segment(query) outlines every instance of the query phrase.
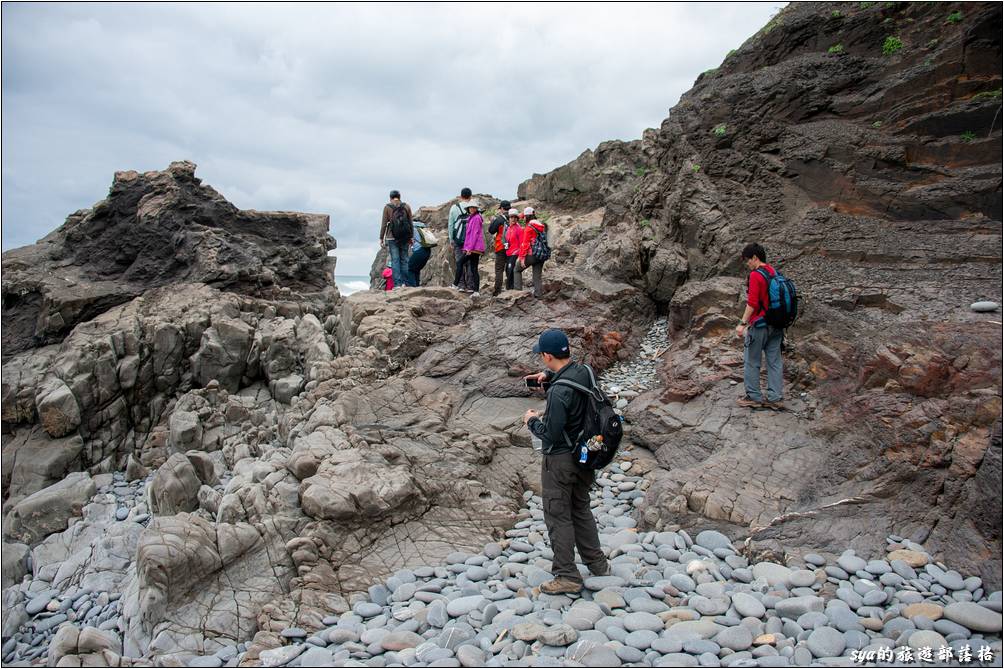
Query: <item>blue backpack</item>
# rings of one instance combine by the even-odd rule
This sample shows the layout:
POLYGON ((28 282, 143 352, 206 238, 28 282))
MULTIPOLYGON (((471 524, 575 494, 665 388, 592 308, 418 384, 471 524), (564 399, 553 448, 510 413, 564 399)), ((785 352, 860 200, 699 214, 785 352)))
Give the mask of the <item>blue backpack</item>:
POLYGON ((767 282, 768 303, 765 312, 764 319, 767 325, 776 329, 785 329, 791 326, 797 318, 798 310, 798 300, 796 288, 793 282, 778 271, 772 276, 763 267, 756 270, 767 282))

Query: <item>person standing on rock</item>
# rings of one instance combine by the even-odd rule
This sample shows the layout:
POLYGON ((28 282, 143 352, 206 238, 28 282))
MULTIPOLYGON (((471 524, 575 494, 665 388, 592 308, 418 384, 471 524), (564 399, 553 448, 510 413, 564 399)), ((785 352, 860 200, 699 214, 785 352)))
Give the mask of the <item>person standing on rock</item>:
POLYGON ((505 232, 506 243, 505 248, 506 258, 505 274, 506 290, 522 290, 522 275, 517 267, 522 236, 523 227, 520 223, 519 213, 517 209, 511 207, 508 211, 508 222, 505 232))
POLYGON ((597 526, 590 507, 590 490, 595 480, 595 471, 577 465, 576 445, 583 427, 588 401, 582 393, 566 385, 555 383, 562 378, 587 387, 591 386, 591 376, 586 366, 572 362, 568 338, 561 330, 549 329, 541 334, 532 352, 539 355, 547 371, 525 377, 526 381, 548 382, 547 403, 543 416, 529 409, 524 416, 524 423, 532 434, 541 440, 543 458, 541 476, 544 518, 553 553, 552 570, 553 580, 540 585, 540 592, 548 594, 573 593, 580 592, 584 584, 575 562, 575 548, 592 575, 607 575, 610 567, 601 549, 597 526))
MULTIPOLYGON (((522 232, 519 256, 519 270, 521 271, 528 267, 532 267, 532 276, 533 296, 539 299, 542 295, 542 269, 545 261, 534 254, 534 242, 539 235, 546 235, 546 225, 535 219, 531 219, 522 232)), ((528 208, 529 212, 528 217, 533 215, 532 209, 528 208)))
POLYGON ((407 274, 407 260, 414 233, 412 212, 409 205, 401 201, 400 191, 392 190, 389 195, 390 202, 384 206, 381 223, 380 240, 381 246, 386 246, 389 254, 394 286, 401 287, 406 286, 407 274))
POLYGON ((741 256, 749 271, 747 304, 740 322, 736 328, 736 335, 744 340, 744 377, 745 395, 737 400, 739 406, 751 408, 765 408, 782 409, 783 385, 782 343, 784 331, 767 325, 765 314, 769 303, 768 292, 768 277, 776 274, 775 269, 767 263, 765 249, 758 243, 750 243, 743 248, 741 256), (764 401, 760 385, 760 374, 762 357, 766 357, 767 371, 767 397, 764 401))
POLYGON ((509 223, 508 211, 511 205, 509 201, 503 200, 500 204, 498 209, 489 226, 489 234, 493 236, 495 257, 494 271, 495 281, 492 295, 497 296, 501 293, 503 284, 503 276, 505 272, 508 257, 506 252, 508 243, 506 234, 509 223))
POLYGON ((480 277, 478 267, 480 259, 486 248, 484 233, 483 219, 479 211, 479 204, 472 199, 467 205, 468 216, 463 251, 465 255, 463 262, 464 270, 461 280, 466 282, 467 288, 466 292, 471 292, 473 297, 479 297, 480 277))
POLYGON ((463 187, 461 191, 459 201, 451 207, 448 216, 448 235, 453 252, 455 263, 455 272, 453 284, 454 289, 466 288, 466 285, 461 285, 463 273, 465 255, 462 241, 465 235, 457 233, 456 227, 459 219, 464 216, 472 196, 471 188, 463 187))
POLYGON ((420 273, 428 261, 431 255, 432 248, 435 244, 428 241, 427 233, 424 231, 426 227, 422 221, 416 219, 413 221, 414 229, 414 237, 411 249, 411 254, 408 261, 408 286, 416 287, 420 285, 420 273))

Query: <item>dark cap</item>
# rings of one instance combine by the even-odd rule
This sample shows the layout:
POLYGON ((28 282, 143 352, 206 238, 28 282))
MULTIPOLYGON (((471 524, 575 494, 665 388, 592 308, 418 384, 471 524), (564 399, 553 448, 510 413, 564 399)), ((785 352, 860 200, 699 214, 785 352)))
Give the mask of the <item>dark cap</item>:
POLYGON ((511 206, 511 205, 510 201, 506 200, 502 200, 500 203, 499 208, 503 210, 508 210, 511 206))
POLYGON ((470 188, 466 187, 465 187, 461 189, 461 194, 460 192, 461 197, 465 198, 469 198, 472 196, 472 192, 470 188))
POLYGON ((533 348, 533 353, 537 354, 542 353, 549 353, 553 355, 565 354, 569 352, 569 342, 565 333, 557 329, 550 329, 545 331, 541 334, 537 343, 533 348))
POLYGON ((396 190, 391 190, 389 194, 389 198, 392 199, 396 199, 401 197, 400 191, 396 190))

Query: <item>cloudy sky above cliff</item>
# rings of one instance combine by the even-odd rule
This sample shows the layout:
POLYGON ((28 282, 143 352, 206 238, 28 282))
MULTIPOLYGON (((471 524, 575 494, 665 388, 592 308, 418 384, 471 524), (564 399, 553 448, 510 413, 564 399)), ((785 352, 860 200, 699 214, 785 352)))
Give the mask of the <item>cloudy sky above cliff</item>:
POLYGON ((31 243, 62 223, 68 213, 102 199, 117 169, 163 169, 171 160, 190 159, 198 164, 198 175, 241 208, 300 210, 330 214, 339 249, 338 274, 367 274, 376 246, 379 211, 390 188, 398 188, 413 206, 442 203, 466 186, 506 198, 532 173, 549 171, 607 139, 632 139, 659 123, 702 71, 719 65, 727 53, 763 25, 780 6, 779 2, 722 4, 442 5, 3 4, 2 208, 4 249, 31 243))

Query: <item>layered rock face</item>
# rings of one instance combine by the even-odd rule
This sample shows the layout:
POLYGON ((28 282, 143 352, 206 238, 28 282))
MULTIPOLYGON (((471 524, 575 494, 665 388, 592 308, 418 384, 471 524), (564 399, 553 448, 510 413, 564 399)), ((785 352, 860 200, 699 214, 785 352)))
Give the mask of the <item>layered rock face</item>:
POLYGON ((607 142, 557 170, 522 183, 519 194, 540 207, 569 211, 577 221, 598 220, 589 233, 573 237, 569 255, 587 271, 631 283, 668 309, 674 342, 663 363, 664 387, 632 401, 633 439, 655 450, 661 465, 645 517, 653 524, 716 521, 752 536, 752 546, 767 549, 880 545, 885 534, 896 533, 921 541, 953 562, 999 585, 1001 568, 999 486, 1001 459, 1001 331, 999 314, 971 313, 970 302, 1001 297, 1001 11, 999 5, 971 4, 951 22, 944 7, 915 3, 797 4, 787 7, 683 96, 661 127, 632 142, 607 142), (765 245, 770 261, 798 283, 803 315, 787 336, 786 389, 791 411, 766 414, 735 408, 742 378, 742 349, 732 330, 741 315, 745 272, 738 253, 751 240, 765 245))
POLYGON ((172 163, 166 171, 141 173, 126 171, 116 173, 108 197, 89 209, 71 213, 64 225, 35 244, 4 253, 3 306, 3 359, 27 349, 61 341, 77 323, 84 322, 153 288, 177 283, 200 283, 248 295, 266 295, 280 286, 303 293, 320 292, 330 286, 334 263, 326 254, 335 244, 328 232, 328 216, 286 212, 263 212, 240 210, 195 176, 195 165, 186 161, 172 163))

